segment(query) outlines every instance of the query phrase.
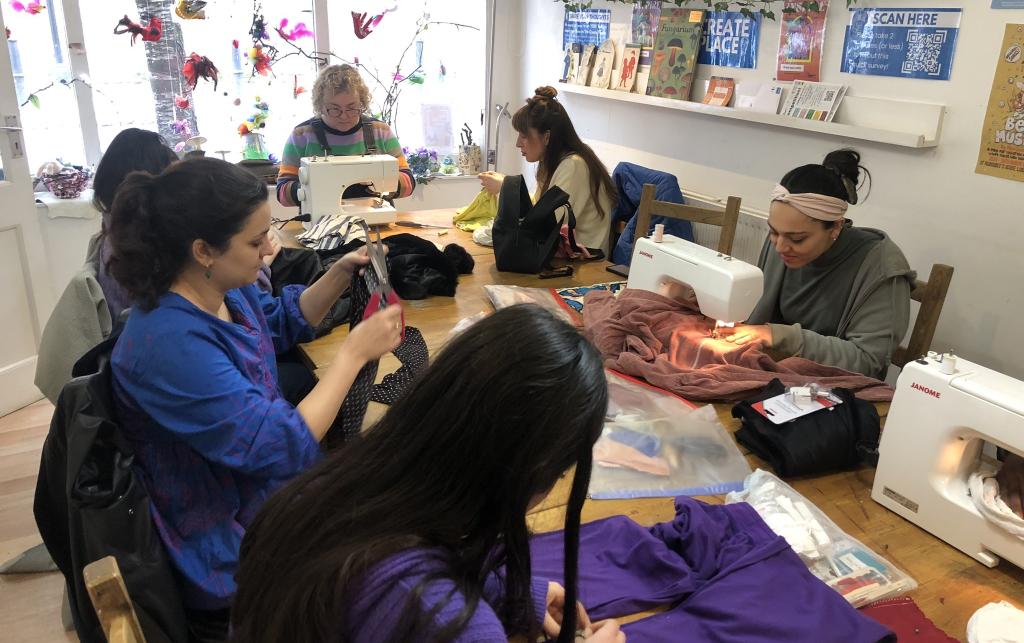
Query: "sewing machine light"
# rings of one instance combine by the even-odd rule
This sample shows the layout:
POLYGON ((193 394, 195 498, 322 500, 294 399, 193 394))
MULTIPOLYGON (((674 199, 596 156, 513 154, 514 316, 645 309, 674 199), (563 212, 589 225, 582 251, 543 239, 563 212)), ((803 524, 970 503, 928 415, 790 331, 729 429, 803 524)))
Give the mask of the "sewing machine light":
POLYGON ((726 322, 722 320, 716 320, 715 326, 712 332, 711 337, 716 339, 719 338, 719 333, 720 329, 725 328, 734 328, 737 322, 726 322))

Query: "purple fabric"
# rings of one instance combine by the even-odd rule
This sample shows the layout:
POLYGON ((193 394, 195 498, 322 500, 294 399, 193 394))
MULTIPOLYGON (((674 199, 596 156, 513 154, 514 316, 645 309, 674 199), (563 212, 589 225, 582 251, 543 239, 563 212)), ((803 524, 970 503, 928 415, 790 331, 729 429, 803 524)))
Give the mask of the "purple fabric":
MULTIPOLYGON (((627 625, 623 628, 630 642, 677 640, 684 631, 687 641, 734 641, 738 642, 801 641, 857 643, 896 640, 886 628, 856 612, 842 597, 810 573, 785 540, 773 533, 748 504, 708 505, 687 497, 676 498, 676 518, 647 529, 624 517, 615 517, 583 525, 581 532, 579 596, 593 620, 623 616, 657 606, 674 605, 669 611, 627 625)), ((531 544, 533 574, 560 581, 563 562, 562 533, 555 532, 533 537, 531 544)))
MULTIPOLYGON (((440 604, 444 604, 432 622, 433 628, 418 633, 410 640, 418 642, 434 641, 437 632, 461 613, 465 606, 465 598, 456 588, 448 573, 449 565, 441 549, 415 548, 397 553, 372 567, 360 587, 357 598, 351 604, 346 615, 345 639, 354 643, 374 643, 388 640, 409 605, 411 594, 425 578, 432 578, 423 588, 418 608, 425 612, 440 604)), ((502 602, 503 584, 499 575, 492 574, 485 580, 481 600, 461 633, 454 639, 452 643, 473 643, 487 641, 507 641, 508 635, 494 608, 502 602)), ((534 613, 538 618, 545 613, 548 582, 535 575, 531 584, 534 613)))
MULTIPOLYGON (((107 240, 105 234, 101 232, 98 236, 97 241, 98 246, 96 254, 97 264, 96 268, 98 281, 103 292, 111 317, 112 322, 116 323, 123 311, 133 305, 130 295, 114 278, 109 272, 107 266, 112 253, 111 245, 107 240)), ((104 215, 104 227, 106 227, 106 215, 104 215)))

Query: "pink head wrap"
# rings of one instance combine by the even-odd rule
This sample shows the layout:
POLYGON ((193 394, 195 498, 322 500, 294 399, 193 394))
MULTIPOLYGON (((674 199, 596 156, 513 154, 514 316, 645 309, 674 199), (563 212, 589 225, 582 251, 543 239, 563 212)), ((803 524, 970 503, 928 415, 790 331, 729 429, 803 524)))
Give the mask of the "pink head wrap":
POLYGON ((776 185, 771 194, 771 202, 779 201, 789 204, 807 216, 821 221, 832 222, 842 219, 847 211, 849 204, 842 199, 815 193, 809 193, 791 194, 784 186, 776 185))

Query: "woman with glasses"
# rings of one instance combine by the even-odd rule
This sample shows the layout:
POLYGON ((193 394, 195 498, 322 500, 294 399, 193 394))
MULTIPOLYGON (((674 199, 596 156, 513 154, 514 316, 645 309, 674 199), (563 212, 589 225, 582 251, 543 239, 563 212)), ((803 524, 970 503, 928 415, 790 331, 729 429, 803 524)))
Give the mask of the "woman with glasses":
MULTIPOLYGON (((387 123, 365 115, 371 100, 370 92, 355 68, 345 64, 328 66, 321 71, 312 90, 313 106, 317 116, 298 125, 293 131, 284 147, 277 183, 277 199, 284 206, 297 206, 298 172, 301 158, 320 155, 352 156, 365 154, 370 146, 377 148, 377 153, 388 154, 398 159, 400 173, 397 197, 406 197, 412 194, 416 182, 397 138, 387 123), (367 141, 369 135, 373 140, 367 141)), ((347 198, 358 198, 372 195, 367 186, 355 185, 349 187, 343 196, 347 198)))

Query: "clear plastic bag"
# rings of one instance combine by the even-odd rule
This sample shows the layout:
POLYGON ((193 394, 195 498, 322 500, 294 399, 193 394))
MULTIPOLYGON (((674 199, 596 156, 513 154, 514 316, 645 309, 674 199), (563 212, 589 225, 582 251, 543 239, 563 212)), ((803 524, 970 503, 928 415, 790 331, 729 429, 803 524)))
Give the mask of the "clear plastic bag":
POLYGON ((880 600, 895 597, 915 589, 918 585, 912 578, 854 538, 845 533, 819 509, 790 486, 771 473, 759 469, 746 478, 743 490, 727 494, 726 503, 747 502, 755 509, 771 529, 784 538, 807 565, 812 573, 838 592, 856 608, 880 600))
POLYGON ((574 326, 579 326, 580 322, 566 307, 552 289, 499 285, 485 285, 484 289, 487 296, 497 311, 516 304, 530 303, 535 304, 547 309, 574 326))
POLYGON ((710 405, 696 408, 672 394, 613 372, 608 372, 610 403, 604 430, 594 449, 595 457, 589 491, 591 498, 600 499, 721 494, 742 488, 742 481, 750 472, 749 466, 710 405))

